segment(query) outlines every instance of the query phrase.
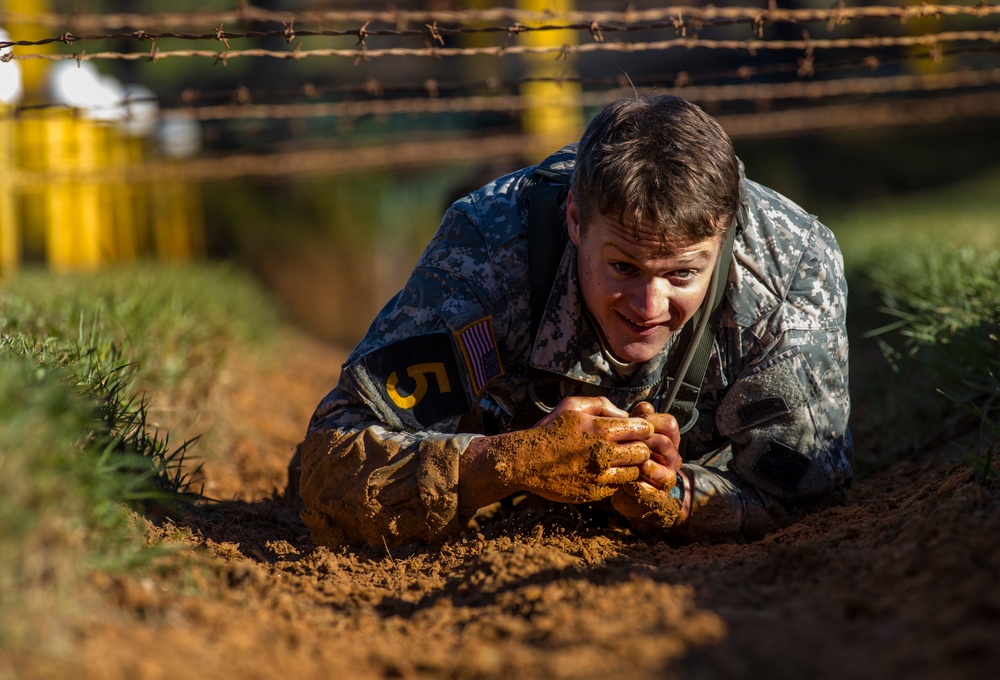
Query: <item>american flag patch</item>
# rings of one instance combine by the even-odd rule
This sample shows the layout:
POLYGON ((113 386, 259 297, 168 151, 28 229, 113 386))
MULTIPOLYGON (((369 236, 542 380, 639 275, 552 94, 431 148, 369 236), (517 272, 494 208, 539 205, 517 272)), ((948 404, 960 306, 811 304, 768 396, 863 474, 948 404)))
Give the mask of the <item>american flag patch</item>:
POLYGON ((466 361, 473 389, 478 394, 493 379, 505 373, 500 361, 492 323, 492 317, 486 317, 470 324, 456 333, 461 348, 466 361))

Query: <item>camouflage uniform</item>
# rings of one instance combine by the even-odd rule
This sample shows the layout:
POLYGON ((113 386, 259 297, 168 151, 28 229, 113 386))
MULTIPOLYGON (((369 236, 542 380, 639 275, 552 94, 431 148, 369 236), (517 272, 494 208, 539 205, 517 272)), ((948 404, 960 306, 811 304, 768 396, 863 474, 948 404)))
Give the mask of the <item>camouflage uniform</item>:
MULTIPOLYGON (((402 291, 385 306, 346 363, 337 387, 319 403, 302 447, 301 494, 306 506, 302 516, 319 542, 435 540, 461 528, 477 509, 463 506, 458 494, 459 457, 481 428, 469 414, 493 412, 507 427, 537 393, 530 382, 543 374, 561 395, 602 395, 626 410, 643 399, 657 404, 665 389, 665 365, 671 346, 625 379, 610 365, 584 310, 577 279, 575 245, 567 242, 537 335, 531 337, 524 191, 531 167, 498 179, 453 204, 402 291)), ((721 318, 698 407, 701 415, 694 428, 684 435, 683 468, 695 486, 691 512, 684 531, 691 539, 748 539, 796 520, 807 511, 843 501, 851 479, 845 282, 841 255, 832 232, 788 199, 756 183, 741 178, 741 233, 736 239, 721 318)), ((557 168, 573 165, 573 146, 550 158, 557 168)))

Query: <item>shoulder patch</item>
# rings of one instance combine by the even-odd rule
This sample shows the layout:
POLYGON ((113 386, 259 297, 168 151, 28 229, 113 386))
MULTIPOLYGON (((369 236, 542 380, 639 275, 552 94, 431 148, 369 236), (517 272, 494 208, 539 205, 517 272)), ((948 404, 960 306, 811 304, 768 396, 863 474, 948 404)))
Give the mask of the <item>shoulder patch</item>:
POLYGON ((768 448, 764 450, 752 467, 753 472, 770 481, 790 491, 795 489, 805 473, 810 463, 809 457, 778 441, 771 441, 768 448))
POLYGON ((746 426, 782 413, 786 413, 790 410, 785 398, 778 396, 761 399, 751 403, 741 408, 737 411, 737 415, 743 425, 746 426))
POLYGON ((504 374, 504 370, 500 360, 492 322, 492 316, 488 316, 470 324, 455 334, 464 356, 473 390, 478 395, 494 379, 504 374))
POLYGON ((369 377, 381 393, 387 406, 393 410, 405 425, 418 428, 424 427, 448 417, 469 412, 472 406, 463 386, 451 337, 446 332, 405 338, 366 355, 361 361, 369 377))

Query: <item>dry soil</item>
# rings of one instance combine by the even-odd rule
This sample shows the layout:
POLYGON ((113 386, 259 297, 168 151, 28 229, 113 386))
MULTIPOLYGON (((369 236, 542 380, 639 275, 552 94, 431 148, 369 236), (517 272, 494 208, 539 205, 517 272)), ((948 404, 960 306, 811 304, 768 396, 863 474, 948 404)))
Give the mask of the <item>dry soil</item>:
POLYGON ((299 335, 287 335, 271 359, 234 356, 208 395, 164 408, 163 420, 210 435, 193 452, 204 459, 205 491, 221 502, 198 513, 136 518, 151 540, 174 546, 177 553, 143 576, 98 575, 93 578, 94 611, 59 653, 13 660, 15 676, 138 680, 204 678, 770 678, 843 680, 847 678, 1000 678, 1000 488, 975 482, 970 468, 930 455, 857 480, 849 505, 825 511, 752 544, 674 546, 644 539, 600 515, 567 508, 514 508, 440 546, 393 549, 347 546, 333 551, 315 547, 293 508, 281 499, 287 463, 317 401, 333 384, 345 352, 299 335))

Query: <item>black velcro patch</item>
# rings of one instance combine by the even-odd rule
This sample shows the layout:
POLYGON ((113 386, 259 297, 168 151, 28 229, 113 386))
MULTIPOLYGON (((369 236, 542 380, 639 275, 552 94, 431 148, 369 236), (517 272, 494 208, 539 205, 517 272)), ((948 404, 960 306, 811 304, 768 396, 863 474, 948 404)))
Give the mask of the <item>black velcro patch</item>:
POLYGON ((810 463, 810 459, 805 455, 780 442, 771 441, 768 448, 762 453, 752 467, 753 472, 770 481, 788 490, 794 490, 804 475, 810 463))
POLYGON ((386 403, 407 426, 418 428, 428 426, 447 417, 471 412, 471 403, 465 392, 451 335, 445 332, 408 338, 388 345, 365 356, 362 361, 370 379, 380 391, 386 403))
POLYGON ((786 413, 790 410, 787 403, 783 397, 777 396, 767 398, 754 402, 743 407, 738 410, 737 415, 744 426, 757 422, 767 417, 782 413, 786 413))

